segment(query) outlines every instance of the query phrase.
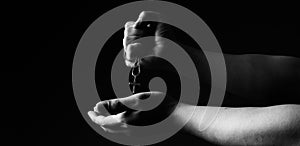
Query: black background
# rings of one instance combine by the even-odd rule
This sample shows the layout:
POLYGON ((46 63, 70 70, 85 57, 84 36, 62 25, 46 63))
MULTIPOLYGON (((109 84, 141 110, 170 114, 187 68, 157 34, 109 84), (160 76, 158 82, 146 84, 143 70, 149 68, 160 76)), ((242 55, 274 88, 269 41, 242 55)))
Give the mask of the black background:
MULTIPOLYGON (((78 43, 82 35, 91 23, 103 14, 111 9, 128 2, 117 0, 94 3, 90 3, 85 1, 73 2, 54 2, 50 1, 21 3, 15 2, 3 5, 7 10, 2 11, 2 24, 4 24, 2 35, 4 38, 1 56, 2 62, 2 73, 4 73, 2 80, 2 112, 3 120, 6 124, 3 129, 9 143, 30 143, 34 145, 50 145, 73 144, 77 145, 108 144, 114 144, 99 136, 83 119, 76 105, 72 90, 72 66, 73 56, 78 43)), ((212 30, 217 38, 224 52, 253 51, 254 53, 259 49, 272 50, 269 52, 279 52, 298 56, 296 49, 299 49, 299 32, 297 20, 299 16, 294 4, 270 3, 266 4, 258 3, 222 3, 214 2, 209 4, 196 1, 178 1, 177 3, 188 8, 199 15, 208 25, 212 30)), ((188 140, 191 145, 200 143, 200 141, 180 138, 180 133, 160 144, 186 143, 188 140)))

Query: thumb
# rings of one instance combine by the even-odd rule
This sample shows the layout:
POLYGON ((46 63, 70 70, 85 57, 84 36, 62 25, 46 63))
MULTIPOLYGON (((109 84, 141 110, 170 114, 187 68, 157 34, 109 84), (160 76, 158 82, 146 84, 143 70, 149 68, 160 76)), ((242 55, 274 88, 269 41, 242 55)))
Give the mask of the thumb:
POLYGON ((135 25, 136 25, 141 22, 144 21, 158 21, 162 18, 160 18, 160 13, 152 11, 142 11, 139 15, 138 19, 136 20, 135 25))

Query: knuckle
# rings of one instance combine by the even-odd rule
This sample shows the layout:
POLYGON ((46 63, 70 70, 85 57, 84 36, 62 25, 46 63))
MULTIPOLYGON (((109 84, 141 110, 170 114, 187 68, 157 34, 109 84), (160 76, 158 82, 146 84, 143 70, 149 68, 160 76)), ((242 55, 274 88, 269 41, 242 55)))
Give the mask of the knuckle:
POLYGON ((131 35, 135 33, 136 31, 136 30, 133 24, 131 25, 125 25, 124 34, 125 37, 129 35, 131 35))
POLYGON ((137 20, 142 21, 150 21, 159 20, 160 14, 158 12, 150 11, 142 11, 139 15, 139 19, 137 20))
POLYGON ((136 34, 137 30, 133 27, 131 27, 126 29, 125 29, 124 34, 125 38, 127 36, 130 36, 136 34))
POLYGON ((123 42, 126 47, 129 43, 133 42, 133 41, 135 37, 133 36, 124 36, 123 42))
POLYGON ((127 21, 129 22, 126 22, 124 26, 125 28, 125 29, 133 26, 135 22, 131 21, 127 21))

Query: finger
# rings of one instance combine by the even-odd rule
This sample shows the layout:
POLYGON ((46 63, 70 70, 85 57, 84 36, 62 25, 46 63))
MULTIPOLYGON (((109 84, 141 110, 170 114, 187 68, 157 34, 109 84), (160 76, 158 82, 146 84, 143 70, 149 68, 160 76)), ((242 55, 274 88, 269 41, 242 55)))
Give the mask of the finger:
POLYGON ((137 93, 133 95, 127 97, 123 99, 121 97, 121 101, 123 100, 138 99, 146 99, 150 96, 157 97, 161 97, 161 95, 165 95, 165 93, 158 91, 151 91, 147 92, 143 92, 137 93))
POLYGON ((118 102, 120 102, 127 107, 133 109, 139 109, 141 99, 142 100, 144 100, 150 97, 151 96, 155 97, 156 98, 160 97, 164 95, 164 93, 157 91, 153 91, 149 92, 143 92, 134 94, 127 97, 117 99, 120 101, 118 102))
POLYGON ((90 112, 89 110, 88 115, 92 121, 96 123, 96 119, 97 115, 95 112, 91 111, 90 112))
POLYGON ((135 22, 133 21, 129 21, 125 23, 124 28, 126 29, 134 26, 135 22))
POLYGON ((136 107, 138 105, 139 95, 142 95, 139 93, 137 94, 131 95, 127 97, 121 98, 118 99, 120 103, 124 105, 129 108, 136 107))
POLYGON ((105 131, 113 134, 124 134, 128 136, 130 135, 130 130, 125 129, 121 130, 116 130, 108 128, 103 128, 105 131))
POLYGON ((165 95, 165 93, 158 91, 151 91, 147 92, 142 92, 138 94, 137 95, 139 99, 146 99, 150 97, 150 96, 155 97, 160 97, 164 95, 165 95))
POLYGON ((105 105, 109 104, 108 103, 107 99, 106 101, 101 101, 97 103, 93 109, 94 109, 94 113, 95 111, 98 115, 99 114, 107 116, 109 115, 108 109, 105 108, 105 105))
POLYGON ((97 115, 94 111, 89 111, 88 114, 91 120, 95 123, 101 126, 105 125, 104 124, 104 123, 108 123, 109 118, 107 118, 101 115, 97 115))
POLYGON ((91 111, 89 111, 88 114, 90 118, 91 118, 93 122, 99 125, 105 132, 114 133, 122 133, 127 135, 129 134, 129 130, 127 129, 127 125, 126 123, 118 122, 114 122, 119 120, 112 120, 112 117, 116 118, 120 118, 122 117, 124 113, 121 113, 113 116, 107 117, 101 116, 97 116, 95 112, 91 111))
POLYGON ((103 116, 115 115, 121 113, 125 111, 130 111, 131 109, 124 105, 120 100, 124 101, 125 102, 129 105, 133 105, 134 103, 134 98, 130 97, 125 97, 127 98, 120 98, 108 100, 97 103, 95 107, 94 108, 94 112, 103 116))
POLYGON ((135 24, 136 26, 138 22, 139 23, 143 21, 159 21, 160 19, 160 14, 158 12, 150 11, 142 11, 139 15, 138 19, 136 20, 135 24))
POLYGON ((143 55, 145 51, 144 50, 146 49, 143 49, 142 44, 137 42, 133 42, 135 43, 129 43, 131 44, 124 43, 126 44, 125 51, 126 52, 125 57, 126 60, 132 62, 133 64, 136 60, 136 58, 143 55))
POLYGON ((98 114, 100 114, 104 116, 108 116, 112 114, 113 115, 126 111, 128 109, 119 101, 123 98, 119 98, 117 99, 113 99, 99 102, 99 104, 98 102, 94 108, 94 111, 98 114))
POLYGON ((124 32, 124 36, 127 36, 132 34, 130 33, 134 33, 134 29, 135 23, 134 21, 129 21, 125 23, 124 28, 125 28, 124 32))
POLYGON ((93 122, 94 122, 99 125, 104 126, 113 126, 117 125, 122 124, 124 120, 123 117, 125 112, 117 114, 118 115, 114 115, 106 116, 106 117, 102 115, 96 115, 96 113, 92 111, 89 111, 88 114, 93 122))
POLYGON ((124 31, 124 37, 122 42, 123 44, 124 54, 125 62, 126 66, 129 66, 130 67, 134 65, 129 60, 133 59, 127 55, 129 54, 128 51, 127 46, 130 42, 131 41, 135 39, 135 38, 134 34, 136 33, 136 29, 134 28, 135 22, 133 21, 129 21, 125 23, 124 28, 125 28, 124 31))

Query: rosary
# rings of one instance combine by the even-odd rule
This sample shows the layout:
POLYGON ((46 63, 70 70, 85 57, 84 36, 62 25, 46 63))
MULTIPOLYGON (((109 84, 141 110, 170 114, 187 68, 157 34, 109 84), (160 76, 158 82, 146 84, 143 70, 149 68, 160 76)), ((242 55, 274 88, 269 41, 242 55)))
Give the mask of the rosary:
POLYGON ((141 72, 140 67, 140 60, 138 59, 137 58, 134 66, 131 71, 131 75, 133 76, 133 82, 129 82, 129 85, 132 85, 132 93, 135 94, 136 92, 136 86, 140 86, 141 84, 136 82, 136 78, 140 73, 141 72))

